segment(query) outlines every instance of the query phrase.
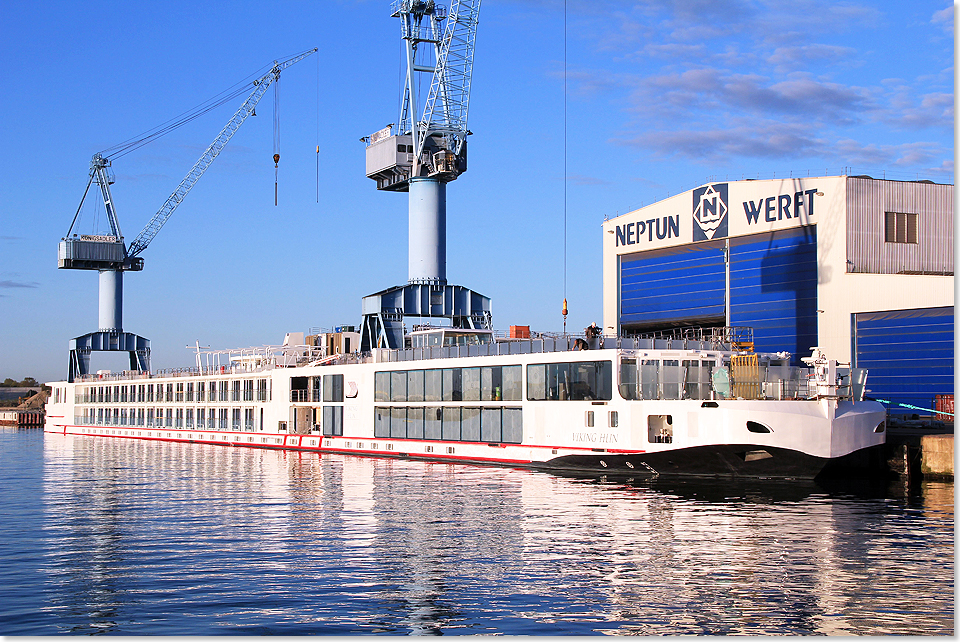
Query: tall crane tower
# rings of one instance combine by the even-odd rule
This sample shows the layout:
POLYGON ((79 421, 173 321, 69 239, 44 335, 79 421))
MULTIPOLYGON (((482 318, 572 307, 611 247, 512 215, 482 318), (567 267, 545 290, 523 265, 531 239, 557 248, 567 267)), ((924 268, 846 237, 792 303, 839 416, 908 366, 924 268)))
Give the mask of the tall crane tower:
POLYGON ((491 329, 492 321, 490 299, 462 286, 448 284, 446 277, 446 185, 467 170, 467 118, 480 0, 452 0, 449 11, 432 0, 394 0, 392 16, 400 19, 406 72, 396 134, 392 124, 360 140, 366 142, 366 176, 376 181, 379 190, 409 192, 408 282, 363 298, 362 351, 375 347, 403 348, 403 320, 404 316, 450 318, 453 327, 491 329), (429 76, 429 91, 422 102, 418 90, 422 76, 429 76))
MULTIPOLYGON (((102 152, 94 155, 91 161, 88 184, 67 235, 60 240, 58 251, 58 269, 98 270, 99 274, 99 330, 70 340, 70 360, 68 381, 73 382, 77 377, 88 374, 91 351, 124 351, 129 353, 131 370, 150 371, 150 348, 148 339, 122 331, 122 314, 123 272, 143 270, 143 258, 139 256, 148 246, 188 193, 230 140, 249 115, 253 114, 256 106, 271 84, 279 79, 281 71, 317 51, 313 49, 274 63, 267 73, 252 82, 253 91, 197 161, 178 186, 129 246, 125 246, 109 185, 114 184, 114 175, 111 169, 112 160, 102 152), (85 235, 71 234, 93 182, 99 186, 110 230, 109 235, 85 235)), ((159 127, 151 133, 109 150, 116 157, 151 141, 197 117, 198 111, 193 111, 178 121, 159 127)), ((246 84, 212 106, 218 105, 248 89, 252 85, 246 84)))

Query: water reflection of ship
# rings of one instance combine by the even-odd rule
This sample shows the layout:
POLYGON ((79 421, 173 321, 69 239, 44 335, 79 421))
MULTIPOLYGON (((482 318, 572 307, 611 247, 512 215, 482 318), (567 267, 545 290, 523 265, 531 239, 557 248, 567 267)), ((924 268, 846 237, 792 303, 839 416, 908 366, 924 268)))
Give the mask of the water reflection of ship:
MULTIPOLYGON (((544 627, 555 627, 564 617, 595 622, 594 632, 654 634, 783 633, 859 634, 878 630, 863 615, 888 608, 892 590, 865 591, 885 568, 863 562, 893 553, 885 517, 889 501, 815 483, 736 483, 724 481, 577 478, 541 472, 361 457, 118 440, 67 439, 44 442, 54 472, 48 480, 50 506, 90 502, 89 520, 103 521, 88 528, 53 511, 48 519, 61 520, 66 550, 58 579, 75 577, 70 599, 83 600, 79 578, 99 586, 90 603, 91 620, 104 627, 123 619, 131 567, 145 551, 159 553, 162 568, 174 540, 188 551, 177 563, 191 566, 197 559, 213 558, 206 569, 180 568, 181 573, 213 572, 231 546, 230 563, 269 564, 270 588, 280 597, 246 615, 276 620, 279 616, 318 627, 342 624, 351 606, 377 608, 351 631, 437 633, 477 625, 477 608, 544 627), (137 520, 151 514, 157 516, 149 542, 137 520), (211 541, 211 523, 221 531, 211 541)), ((946 531, 935 537, 953 542, 946 531)))

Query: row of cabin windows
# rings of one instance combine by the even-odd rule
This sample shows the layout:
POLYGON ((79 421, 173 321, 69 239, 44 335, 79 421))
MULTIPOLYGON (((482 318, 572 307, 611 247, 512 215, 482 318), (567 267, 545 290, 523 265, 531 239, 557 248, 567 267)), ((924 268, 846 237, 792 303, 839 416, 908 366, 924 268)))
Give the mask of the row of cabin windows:
POLYGON ((518 444, 522 442, 522 413, 520 408, 500 407, 472 407, 449 406, 445 407, 375 407, 374 437, 380 438, 435 440, 518 444))
POLYGON ((497 401, 520 401, 522 392, 522 366, 501 366, 377 372, 375 376, 375 402, 497 401))
MULTIPOLYGON (((375 402, 495 401, 521 401, 523 392, 522 365, 500 366, 376 372, 375 377, 375 402)), ((531 400, 612 400, 612 362, 608 361, 527 365, 527 398, 531 400)))
POLYGON ((86 409, 74 419, 80 425, 104 425, 191 428, 213 430, 250 430, 262 429, 262 410, 258 413, 255 408, 123 408, 108 408, 86 409))
POLYGON ((269 379, 232 380, 146 384, 85 386, 78 388, 76 403, 137 403, 168 402, 261 401, 271 401, 269 379))

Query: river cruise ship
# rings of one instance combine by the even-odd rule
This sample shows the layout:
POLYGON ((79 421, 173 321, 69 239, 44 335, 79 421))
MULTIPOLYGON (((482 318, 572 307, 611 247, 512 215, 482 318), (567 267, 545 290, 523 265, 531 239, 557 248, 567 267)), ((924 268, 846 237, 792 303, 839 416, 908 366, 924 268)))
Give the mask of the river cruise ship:
POLYGON ((47 432, 90 437, 174 441, 206 447, 251 447, 534 468, 588 474, 729 476, 764 478, 812 478, 883 445, 886 413, 879 403, 862 400, 866 372, 841 366, 816 350, 802 361, 810 367, 791 367, 789 353, 757 354, 743 329, 724 328, 665 337, 597 337, 582 339, 568 336, 496 337, 492 331, 429 327, 408 333, 405 349, 356 352, 360 336, 349 328, 314 335, 288 334, 283 345, 246 350, 197 352, 197 366, 179 371, 99 373, 52 385, 45 426, 47 432))

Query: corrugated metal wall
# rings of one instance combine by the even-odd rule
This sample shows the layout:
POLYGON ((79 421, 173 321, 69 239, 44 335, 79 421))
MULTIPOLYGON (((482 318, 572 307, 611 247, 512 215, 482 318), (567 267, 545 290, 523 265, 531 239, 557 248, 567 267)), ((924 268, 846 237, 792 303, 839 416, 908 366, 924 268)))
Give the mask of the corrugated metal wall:
MULTIPOLYGON (((954 362, 954 307, 931 308, 854 314, 855 366, 869 369, 867 384, 868 396, 933 409, 935 395, 953 393, 954 362)), ((890 405, 889 412, 897 414, 913 414, 916 410, 890 405)))
MULTIPOLYGON (((732 325, 753 327, 756 351, 790 351, 798 364, 799 357, 809 355, 811 346, 817 345, 817 271, 816 226, 731 238, 731 321, 732 325)), ((620 278, 621 288, 620 326, 625 332, 650 330, 679 325, 721 325, 725 322, 723 240, 696 244, 622 257, 620 278)))
POLYGON ((907 273, 952 274, 954 269, 953 238, 953 186, 915 182, 902 182, 849 177, 847 181, 847 272, 891 274, 907 273), (889 243, 885 241, 884 226, 886 212, 918 214, 918 243, 889 243))

